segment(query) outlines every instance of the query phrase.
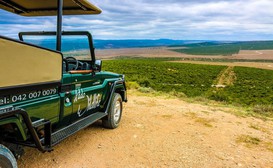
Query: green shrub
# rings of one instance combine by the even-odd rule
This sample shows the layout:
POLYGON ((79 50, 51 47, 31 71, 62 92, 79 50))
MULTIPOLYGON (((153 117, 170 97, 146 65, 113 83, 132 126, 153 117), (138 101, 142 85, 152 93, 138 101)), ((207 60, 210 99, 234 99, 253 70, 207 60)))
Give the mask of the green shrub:
POLYGON ((146 77, 142 77, 137 80, 137 81, 140 86, 145 87, 150 87, 151 85, 151 81, 146 77))
POLYGON ((155 91, 151 88, 149 87, 141 87, 137 89, 139 90, 137 91, 140 91, 142 93, 151 93, 155 91))
POLYGON ((129 81, 127 82, 126 83, 126 88, 129 89, 138 89, 140 86, 137 82, 129 81))
POLYGON ((222 91, 214 91, 216 90, 213 91, 208 93, 207 96, 208 98, 212 100, 224 102, 228 102, 230 101, 229 96, 228 94, 222 91))
POLYGON ((253 109, 254 112, 265 116, 272 117, 273 117, 273 106, 271 105, 255 105, 253 109))

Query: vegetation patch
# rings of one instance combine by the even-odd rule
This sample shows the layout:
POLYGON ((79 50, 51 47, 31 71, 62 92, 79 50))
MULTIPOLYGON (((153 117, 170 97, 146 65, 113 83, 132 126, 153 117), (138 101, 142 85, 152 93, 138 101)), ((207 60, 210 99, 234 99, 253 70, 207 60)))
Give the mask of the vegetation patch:
POLYGON ((163 118, 170 119, 174 116, 171 115, 162 115, 163 118))
POLYGON ((261 132, 270 133, 267 129, 263 127, 256 124, 250 124, 249 127, 253 129, 261 131, 261 132))
POLYGON ((199 123, 207 127, 213 127, 212 122, 216 122, 215 121, 214 119, 210 119, 204 118, 197 116, 197 114, 193 112, 189 112, 185 115, 187 116, 193 119, 195 119, 193 120, 197 123, 199 123))
POLYGON ((139 89, 140 87, 140 85, 136 82, 135 82, 130 81, 126 82, 126 88, 129 89, 139 89))
POLYGON ((241 135, 237 137, 236 142, 239 143, 244 143, 247 147, 251 147, 253 145, 259 145, 259 144, 261 141, 259 138, 248 135, 241 135))
POLYGON ((191 55, 223 55, 228 56, 234 54, 239 53, 240 47, 236 45, 224 44, 213 44, 205 43, 201 43, 199 44, 189 45, 185 46, 188 48, 176 49, 172 49, 172 51, 174 51, 191 55))
POLYGON ((254 112, 265 116, 272 117, 273 115, 272 109, 273 91, 273 70, 265 70, 253 68, 241 67, 234 67, 233 70, 236 75, 236 80, 233 80, 233 84, 224 88, 216 90, 210 90, 206 95, 211 99, 219 101, 224 101, 226 102, 245 106, 245 105, 254 107, 254 112))
POLYGON ((248 135, 241 135, 237 137, 236 142, 239 143, 243 144, 247 147, 253 147, 258 146, 268 150, 272 152, 273 152, 273 146, 272 142, 266 142, 259 139, 259 138, 248 135))
POLYGON ((199 117, 195 119, 195 122, 200 123, 207 127, 213 127, 213 125, 211 123, 215 121, 212 119, 208 119, 199 117))
POLYGON ((237 106, 248 107, 248 115, 269 117, 273 118, 273 71, 255 68, 239 67, 232 67, 212 65, 188 64, 184 64, 172 62, 168 62, 164 59, 145 59, 143 58, 131 59, 112 60, 108 60, 104 61, 104 70, 125 74, 128 88, 136 89, 143 93, 147 93, 156 92, 161 94, 164 93, 181 98, 189 98, 207 102, 207 99, 222 102, 226 104, 231 104, 237 106), (223 87, 215 87, 217 86, 225 86, 223 87))
POLYGON ((238 54, 240 50, 266 50, 273 49, 273 41, 253 41, 249 42, 238 42, 226 43, 212 42, 208 42, 191 44, 187 44, 179 46, 179 47, 183 47, 185 48, 177 49, 171 49, 172 51, 176 51, 176 52, 188 54, 193 55, 221 55, 228 56, 234 54, 238 54))
POLYGON ((139 87, 138 90, 139 92, 144 93, 151 93, 155 91, 151 88, 149 87, 148 87, 139 87))
POLYGON ((254 105, 253 111, 258 114, 269 117, 273 118, 273 106, 271 105, 256 105, 255 107, 254 105))
POLYGON ((127 75, 126 76, 126 80, 132 82, 136 82, 142 87, 148 88, 152 88, 156 91, 162 91, 167 93, 172 92, 182 93, 189 97, 193 97, 200 96, 206 93, 210 88, 213 82, 217 77, 220 72, 226 67, 224 66, 213 66, 190 64, 186 64, 167 62, 155 59, 124 59, 120 60, 112 60, 104 61, 104 66, 105 70, 111 71, 127 75))

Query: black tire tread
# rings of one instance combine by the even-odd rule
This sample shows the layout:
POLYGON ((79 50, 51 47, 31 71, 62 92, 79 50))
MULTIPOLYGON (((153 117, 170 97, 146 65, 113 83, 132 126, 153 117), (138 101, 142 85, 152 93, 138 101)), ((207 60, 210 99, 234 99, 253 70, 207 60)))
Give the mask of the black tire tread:
POLYGON ((0 167, 2 168, 2 167, 4 168, 8 166, 6 165, 11 165, 12 167, 13 168, 17 168, 17 163, 15 158, 11 151, 6 147, 4 145, 0 144, 0 155, 1 157, 6 159, 10 161, 10 164, 8 163, 5 164, 5 167, 1 165, 1 161, 0 163, 0 167))
POLYGON ((103 127, 110 129, 114 129, 118 127, 118 123, 117 125, 113 123, 113 118, 112 114, 115 103, 119 98, 121 101, 121 112, 120 119, 122 115, 122 99, 120 94, 118 93, 114 93, 113 97, 111 101, 112 101, 108 112, 108 116, 103 119, 102 118, 102 123, 103 127))

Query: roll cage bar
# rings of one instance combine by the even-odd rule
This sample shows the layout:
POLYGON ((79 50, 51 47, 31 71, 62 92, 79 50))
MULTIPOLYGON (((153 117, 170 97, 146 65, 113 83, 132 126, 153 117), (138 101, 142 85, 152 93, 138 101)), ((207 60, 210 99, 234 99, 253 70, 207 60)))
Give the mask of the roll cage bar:
MULTIPOLYGON (((60 35, 72 35, 70 36, 77 35, 83 35, 88 37, 90 51, 91 57, 91 65, 94 65, 95 61, 95 49, 94 47, 92 35, 87 31, 64 31, 60 33, 62 34, 60 35)), ((17 35, 19 35, 19 39, 22 41, 24 41, 23 36, 28 36, 26 35, 35 36, 44 36, 48 35, 55 36, 57 35, 57 32, 53 32, 49 31, 51 32, 21 32, 17 35)))

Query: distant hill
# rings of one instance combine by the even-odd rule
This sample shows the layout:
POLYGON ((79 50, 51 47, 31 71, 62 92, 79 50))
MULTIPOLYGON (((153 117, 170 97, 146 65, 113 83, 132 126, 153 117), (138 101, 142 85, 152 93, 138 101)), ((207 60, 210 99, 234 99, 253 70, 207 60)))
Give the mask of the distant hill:
MULTIPOLYGON (((215 41, 211 42, 204 42, 187 44, 179 45, 180 47, 184 47, 185 48, 177 49, 172 49, 172 51, 174 51, 187 54, 196 55, 230 55, 234 54, 239 53, 240 50, 273 50, 273 41, 255 41, 235 42, 220 42, 215 41)), ((178 47, 178 45, 174 46, 178 47)))
POLYGON ((177 46, 189 44, 200 43, 202 43, 206 41, 194 40, 179 40, 161 39, 153 40, 145 39, 141 39, 139 40, 94 40, 94 42, 95 48, 100 49, 106 49, 125 48, 129 48, 148 47, 169 46, 173 46, 177 45, 177 46))
MULTIPOLYGON (((241 50, 262 50, 273 49, 273 41, 249 41, 245 42, 231 41, 220 41, 198 40, 180 40, 162 39, 152 40, 148 39, 128 40, 108 40, 94 39, 94 47, 97 49, 108 49, 131 48, 156 47, 160 47, 164 46, 169 47, 184 47, 180 49, 173 49, 173 51, 189 54, 196 55, 231 55, 237 53, 241 50)), ((62 39, 62 51, 68 51, 85 50, 89 48, 89 46, 86 38, 80 38, 75 40, 75 37, 68 37, 62 39)), ((25 41, 54 50, 56 45, 56 39, 51 37, 52 38, 30 38, 25 41)))

